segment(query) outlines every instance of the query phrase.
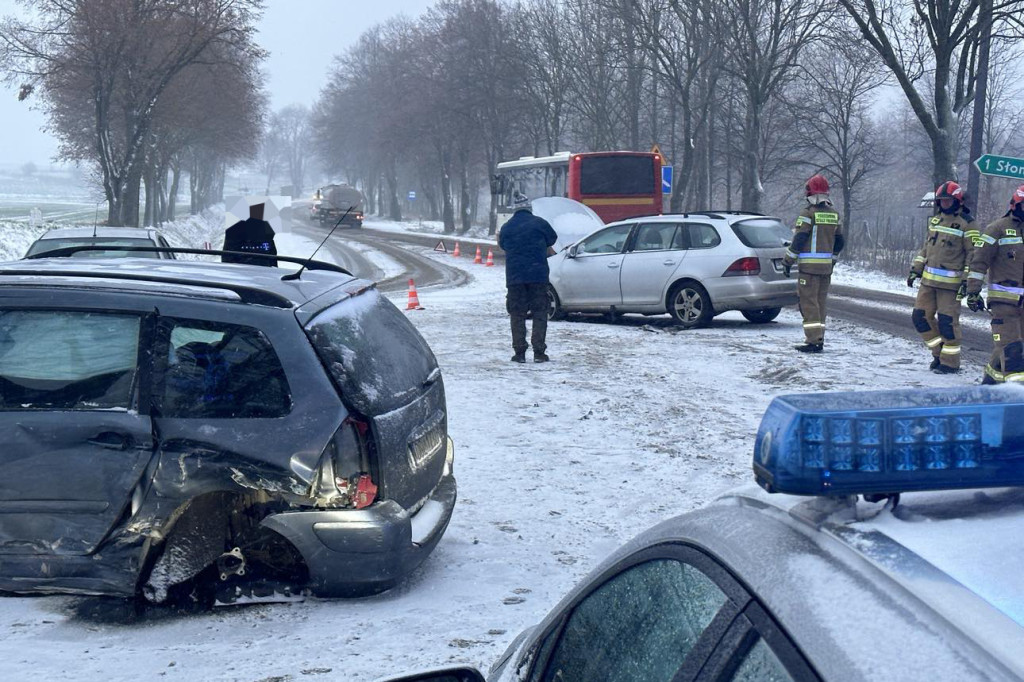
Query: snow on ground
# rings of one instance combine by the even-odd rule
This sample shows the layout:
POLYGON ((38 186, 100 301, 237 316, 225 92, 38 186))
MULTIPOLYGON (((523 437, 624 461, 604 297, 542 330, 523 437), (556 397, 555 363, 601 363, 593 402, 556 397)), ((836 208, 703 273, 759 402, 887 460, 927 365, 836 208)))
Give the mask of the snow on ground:
MULTIPOLYGON (((962 385, 976 381, 980 367, 969 367, 965 375, 950 377, 931 374, 919 344, 839 322, 830 324, 826 354, 806 357, 791 350, 803 338, 798 314, 789 309, 773 324, 754 326, 732 312, 701 331, 677 331, 663 318, 629 317, 619 325, 582 317, 549 324, 550 364, 512 364, 502 267, 488 268, 423 248, 417 251, 471 273, 470 284, 459 288, 419 287, 422 310, 407 313, 434 349, 444 373, 460 498, 448 532, 426 564, 401 587, 374 598, 217 608, 211 613, 123 623, 97 614, 96 600, 71 597, 0 598, 0 679, 209 680, 371 680, 411 670, 462 662, 487 669, 519 631, 541 619, 563 594, 615 547, 660 520, 696 508, 724 491, 751 480, 750 459, 759 417, 773 396, 789 392, 962 385)), ((394 295, 394 302, 404 309, 405 295, 394 295)))

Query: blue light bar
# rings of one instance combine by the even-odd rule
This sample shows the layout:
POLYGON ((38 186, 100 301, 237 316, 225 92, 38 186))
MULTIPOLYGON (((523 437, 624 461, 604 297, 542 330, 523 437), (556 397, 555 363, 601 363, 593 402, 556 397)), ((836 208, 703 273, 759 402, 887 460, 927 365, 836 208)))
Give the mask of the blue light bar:
POLYGON ((753 466, 756 480, 766 491, 802 495, 843 495, 1012 486, 1024 486, 1024 389, 1014 386, 808 394, 784 396, 774 399, 764 414, 755 444, 753 466))

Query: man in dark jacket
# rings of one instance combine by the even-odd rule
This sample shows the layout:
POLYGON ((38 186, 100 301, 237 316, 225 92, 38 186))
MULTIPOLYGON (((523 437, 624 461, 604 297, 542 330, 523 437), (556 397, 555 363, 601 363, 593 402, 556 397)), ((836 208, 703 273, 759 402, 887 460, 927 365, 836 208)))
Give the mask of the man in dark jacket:
POLYGON ((549 268, 546 258, 555 253, 552 247, 557 240, 557 236, 550 224, 542 218, 533 216, 529 199, 518 192, 513 199, 514 214, 502 227, 499 234, 498 244, 506 253, 507 309, 511 319, 512 344, 514 349, 513 362, 524 363, 527 346, 526 333, 526 316, 532 314, 532 331, 531 338, 535 362, 547 362, 549 358, 546 353, 546 335, 548 306, 549 268))
MULTIPOLYGON (((226 230, 223 250, 278 255, 274 241, 275 233, 269 223, 263 220, 264 210, 264 203, 250 205, 250 217, 246 220, 237 222, 226 230)), ((276 267, 277 263, 276 259, 253 257, 242 255, 222 255, 222 263, 238 263, 276 267)))

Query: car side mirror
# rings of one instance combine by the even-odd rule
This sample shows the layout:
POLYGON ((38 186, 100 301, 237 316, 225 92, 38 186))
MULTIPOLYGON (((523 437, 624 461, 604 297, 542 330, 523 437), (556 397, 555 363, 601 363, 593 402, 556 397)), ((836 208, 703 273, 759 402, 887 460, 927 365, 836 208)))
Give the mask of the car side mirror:
POLYGON ((578 246, 579 245, 573 245, 568 249, 567 256, 569 258, 575 258, 577 254, 578 246))
POLYGON ((458 667, 454 668, 443 669, 426 672, 416 673, 411 675, 394 678, 389 678, 384 682, 486 682, 482 674, 474 668, 466 667, 458 667))

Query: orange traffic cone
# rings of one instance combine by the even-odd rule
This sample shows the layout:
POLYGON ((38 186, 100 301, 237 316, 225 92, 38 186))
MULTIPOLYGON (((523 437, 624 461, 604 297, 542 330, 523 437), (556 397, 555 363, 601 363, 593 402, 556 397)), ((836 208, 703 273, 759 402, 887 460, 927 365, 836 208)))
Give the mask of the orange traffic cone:
POLYGON ((457 241, 456 241, 454 249, 452 253, 453 257, 460 257, 461 255, 459 242, 457 241))
POLYGON ((481 264, 483 263, 481 253, 481 247, 477 246, 476 250, 476 254, 474 260, 474 264, 481 264))
POLYGON ((420 310, 424 309, 420 304, 417 291, 413 279, 409 279, 408 301, 406 310, 420 310))
POLYGON ((494 257, 493 250, 489 248, 486 263, 486 267, 490 267, 494 266, 494 257))

